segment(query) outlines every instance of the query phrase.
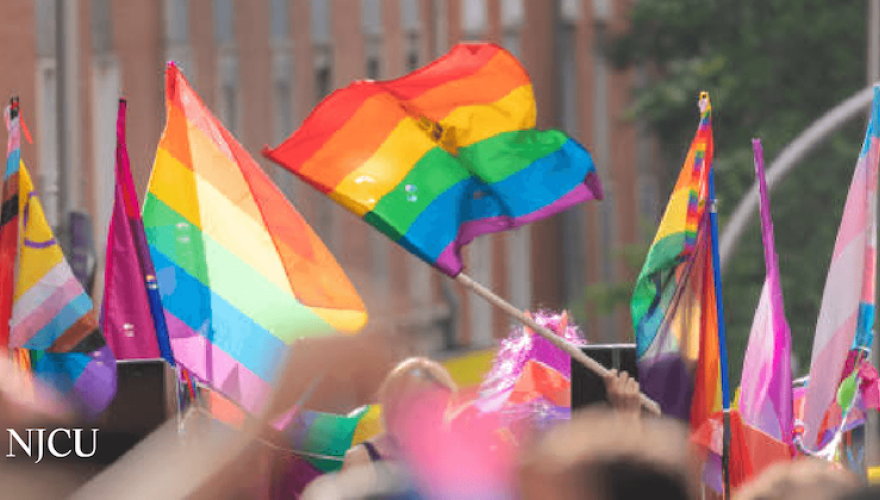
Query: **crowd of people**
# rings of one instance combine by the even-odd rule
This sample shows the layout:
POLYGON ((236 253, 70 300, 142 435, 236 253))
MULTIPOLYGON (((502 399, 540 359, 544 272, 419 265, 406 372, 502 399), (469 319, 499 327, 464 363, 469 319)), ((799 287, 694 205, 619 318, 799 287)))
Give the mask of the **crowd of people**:
MULTIPOLYGON (((608 403, 574 411, 569 419, 546 429, 517 427, 513 431, 473 406, 473 399, 464 396, 444 366, 424 358, 408 358, 392 369, 378 390, 377 401, 382 407, 382 433, 347 450, 341 471, 322 475, 298 492, 273 491, 269 497, 311 500, 519 499, 524 500, 614 500, 647 499, 692 500, 721 497, 705 488, 701 476, 703 458, 690 440, 687 427, 679 421, 647 414, 640 408, 638 383, 626 374, 613 372, 606 380, 608 403)), ((858 476, 837 464, 817 459, 799 459, 769 467, 753 480, 732 493, 735 500, 860 500, 880 498, 880 488, 865 486, 858 476)), ((169 455, 164 466, 188 478, 203 474, 202 485, 191 488, 186 498, 261 498, 262 493, 244 485, 263 475, 277 475, 279 469, 266 461, 265 442, 251 437, 239 442, 236 453, 228 454, 225 464, 212 470, 209 462, 189 453, 189 470, 170 463, 177 459, 169 455), (195 464, 204 466, 200 473, 195 464)), ((71 470, 56 463, 42 467, 7 467, 0 475, 4 492, 18 491, 17 498, 39 498, 30 494, 53 492, 64 486, 69 493, 78 483, 71 470)), ((26 422, 39 414, 39 409, 14 400, 12 394, 5 394, 1 417, 5 424, 26 422)), ((121 485, 122 491, 137 491, 138 484, 121 485)), ((132 477, 144 475, 146 469, 134 469, 132 477)), ((279 460, 276 453, 267 460, 279 460)))
MULTIPOLYGON (((717 496, 701 484, 702 457, 690 440, 687 427, 678 421, 642 413, 639 401, 639 384, 625 373, 614 373, 606 379, 609 405, 574 411, 571 420, 543 432, 534 432, 512 449, 500 437, 485 450, 475 452, 483 458, 500 448, 513 455, 511 483, 490 491, 477 484, 439 485, 420 471, 424 458, 417 453, 431 454, 419 443, 425 440, 424 430, 430 428, 435 432, 454 432, 468 405, 457 400, 455 382, 442 366, 424 358, 411 358, 400 363, 388 376, 380 389, 378 399, 383 408, 385 434, 349 449, 342 472, 323 476, 309 485, 301 498, 309 500, 345 500, 455 498, 516 498, 524 500, 614 500, 647 499, 693 500, 717 496), (418 432, 412 432, 412 421, 419 421, 418 432), (434 428, 424 422, 436 419, 434 428)), ((834 463, 815 459, 800 459, 772 466, 734 493, 733 500, 857 500, 880 497, 880 489, 863 486, 855 474, 834 463)), ((469 471, 461 470, 445 478, 451 481, 468 481, 469 471)))

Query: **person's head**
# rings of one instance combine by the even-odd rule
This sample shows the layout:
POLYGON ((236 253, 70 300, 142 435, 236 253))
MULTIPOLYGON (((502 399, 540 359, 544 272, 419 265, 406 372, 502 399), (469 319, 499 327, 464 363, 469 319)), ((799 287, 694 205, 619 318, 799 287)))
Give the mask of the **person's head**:
POLYGON ((854 491, 859 487, 859 479, 852 473, 843 469, 838 465, 821 460, 807 458, 788 462, 781 462, 769 467, 759 476, 742 487, 734 495, 735 500, 831 500, 842 499, 845 495, 854 491))
POLYGON ((848 494, 843 496, 841 500, 877 500, 880 496, 880 485, 874 485, 872 486, 866 487, 855 490, 848 494))
POLYGON ((426 358, 417 357, 407 359, 398 364, 386 377, 379 389, 378 396, 378 402, 381 406, 383 423, 387 432, 393 433, 398 427, 404 411, 411 410, 413 402, 423 396, 434 394, 442 396, 444 400, 453 395, 457 392, 457 387, 451 376, 443 366, 426 358))
POLYGON ((520 496, 523 500, 545 499, 550 500, 624 500, 650 498, 661 498, 673 500, 688 500, 694 498, 698 482, 698 463, 689 444, 686 429, 677 422, 663 419, 636 421, 621 419, 610 409, 597 408, 585 410, 574 415, 571 422, 552 429, 530 450, 525 450, 519 476, 520 496))

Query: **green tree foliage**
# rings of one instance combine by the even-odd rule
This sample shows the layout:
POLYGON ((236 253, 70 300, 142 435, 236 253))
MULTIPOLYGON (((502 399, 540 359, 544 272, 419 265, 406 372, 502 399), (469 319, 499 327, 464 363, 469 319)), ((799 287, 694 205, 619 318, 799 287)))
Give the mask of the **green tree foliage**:
MULTIPOLYGON (((790 141, 825 112, 866 85, 866 3, 819 0, 641 0, 631 10, 631 29, 618 37, 612 47, 614 62, 621 68, 643 65, 653 75, 649 84, 636 93, 632 113, 648 120, 663 148, 663 158, 656 158, 656 166, 663 174, 664 194, 670 192, 698 123, 697 96, 700 89, 709 91, 712 99, 715 159, 721 226, 755 178, 750 138, 762 138, 767 165, 790 141)), ((825 279, 844 202, 864 132, 865 120, 855 120, 817 150, 770 195, 787 315, 800 374, 808 370, 812 342, 825 279)), ((759 224, 756 216, 724 275, 724 297, 732 382, 739 382, 742 359, 765 270, 759 224)))

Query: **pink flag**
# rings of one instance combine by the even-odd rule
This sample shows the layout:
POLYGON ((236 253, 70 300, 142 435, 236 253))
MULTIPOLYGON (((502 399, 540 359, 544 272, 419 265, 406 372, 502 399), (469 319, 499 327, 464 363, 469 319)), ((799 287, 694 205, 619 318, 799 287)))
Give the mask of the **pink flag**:
POLYGON ((138 228, 143 234, 143 225, 140 214, 137 196, 132 179, 125 141, 125 100, 120 100, 117 128, 117 150, 115 199, 107 242, 102 325, 106 341, 118 359, 160 358, 160 352, 146 288, 144 284, 145 276, 140 260, 136 240, 138 228))
POLYGON ((765 180, 762 149, 759 139, 754 139, 753 143, 756 175, 760 193, 760 211, 766 270, 766 277, 752 327, 743 365, 740 400, 740 413, 746 423, 787 444, 792 442, 792 414, 793 410, 791 360, 791 338, 789 325, 786 321, 767 188, 765 180))
POLYGON ((875 86, 871 118, 849 191, 834 249, 824 291, 813 345, 809 384, 807 390, 804 415, 804 446, 814 449, 821 444, 820 428, 824 415, 834 401, 850 349, 861 347, 870 348, 874 318, 876 247, 876 194, 880 138, 880 88, 875 86))

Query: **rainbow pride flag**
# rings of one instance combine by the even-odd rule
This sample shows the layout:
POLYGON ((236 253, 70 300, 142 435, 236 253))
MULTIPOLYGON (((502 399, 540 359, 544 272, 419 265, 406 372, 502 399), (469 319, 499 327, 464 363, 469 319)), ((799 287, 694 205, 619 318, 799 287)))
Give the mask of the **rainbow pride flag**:
POLYGON ((317 106, 298 131, 275 149, 264 148, 264 154, 366 221, 401 246, 452 277, 462 271, 461 248, 479 235, 511 229, 553 215, 585 200, 602 198, 602 189, 590 155, 582 146, 559 131, 535 131, 536 105, 529 76, 512 55, 494 44, 458 44, 446 55, 422 69, 388 82, 360 81, 332 94, 317 106))
POLYGON ((323 243, 258 165, 203 104, 174 63, 169 63, 166 73, 166 126, 160 141, 143 212, 143 220, 161 294, 175 361, 197 378, 252 413, 264 408, 270 387, 291 344, 298 338, 331 334, 335 331, 353 333, 362 327, 367 317, 360 297, 323 243))
POLYGON ((7 219, 18 223, 16 240, 11 253, 17 275, 12 296, 11 317, 0 318, 0 322, 8 323, 10 330, 4 348, 27 352, 31 370, 63 395, 70 397, 73 405, 89 416, 95 416, 107 407, 115 394, 116 386, 115 359, 99 330, 92 302, 73 273, 45 217, 34 186, 20 155, 20 126, 17 114, 8 109, 9 147, 6 172, 7 186, 17 191, 8 199, 17 199, 17 206, 8 206, 18 214, 7 219))
POLYGON ((875 311, 877 223, 877 180, 880 155, 880 88, 875 86, 871 117, 850 187, 832 257, 819 314, 812 352, 809 383, 805 400, 803 445, 809 449, 815 449, 820 443, 820 432, 826 413, 835 402, 835 396, 843 378, 847 375, 844 371, 850 350, 871 349, 875 311))
POLYGON ((645 393, 660 404, 664 413, 688 421, 694 431, 715 412, 721 409, 720 363, 717 316, 708 210, 707 209, 709 177, 713 156, 713 141, 711 125, 711 106, 708 95, 703 93, 700 100, 701 117, 698 129, 635 287, 631 303, 639 366, 639 380, 645 393))

